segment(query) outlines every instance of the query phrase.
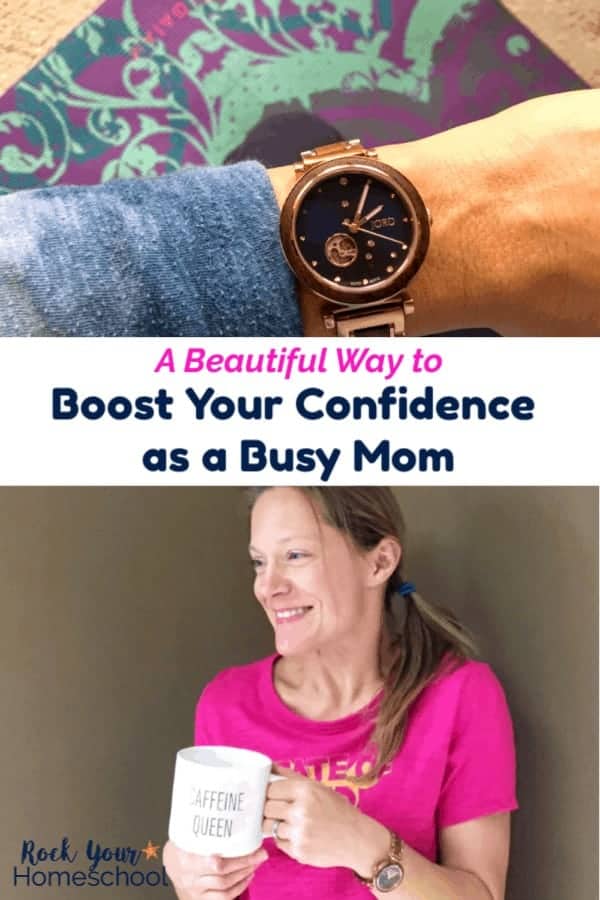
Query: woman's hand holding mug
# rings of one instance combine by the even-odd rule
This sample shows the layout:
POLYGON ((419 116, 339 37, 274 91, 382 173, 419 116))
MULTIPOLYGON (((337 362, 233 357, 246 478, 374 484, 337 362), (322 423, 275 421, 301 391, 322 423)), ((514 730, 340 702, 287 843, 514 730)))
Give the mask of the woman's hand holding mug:
POLYGON ((263 754, 237 748, 204 746, 188 748, 177 753, 168 841, 163 854, 165 868, 180 900, 233 900, 245 891, 258 866, 269 857, 261 845, 263 837, 274 837, 279 850, 301 863, 319 867, 347 867, 366 877, 371 875, 373 864, 384 856, 389 846, 389 833, 385 827, 356 808, 338 792, 290 770, 275 766, 272 773, 272 761, 263 754))
POLYGON ((238 748, 218 746, 195 746, 177 752, 169 828, 169 840, 163 851, 164 866, 180 900, 232 900, 242 894, 250 882, 258 866, 269 857, 262 847, 262 824, 267 785, 279 776, 271 775, 272 761, 266 755, 238 748))
POLYGON ((389 831, 381 824, 356 808, 340 793, 307 777, 281 767, 275 767, 274 771, 285 777, 268 784, 263 825, 263 837, 275 837, 279 849, 301 863, 317 867, 347 867, 366 877, 371 877, 373 864, 386 855, 389 848, 389 831))
POLYGON ((179 900, 233 900, 241 895, 250 883, 258 866, 268 858, 267 852, 261 847, 249 855, 232 858, 224 858, 216 855, 202 856, 181 850, 170 841, 165 846, 163 852, 163 864, 179 900))

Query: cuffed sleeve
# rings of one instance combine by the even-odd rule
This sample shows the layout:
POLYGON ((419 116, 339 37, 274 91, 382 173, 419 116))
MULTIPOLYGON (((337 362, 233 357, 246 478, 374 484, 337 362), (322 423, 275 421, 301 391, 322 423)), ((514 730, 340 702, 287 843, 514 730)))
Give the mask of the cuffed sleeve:
POLYGON ((293 280, 279 244, 278 209, 267 172, 259 163, 245 162, 230 166, 191 168, 157 178, 116 181, 96 186, 65 186, 18 192, 0 198, 0 334, 4 336, 52 335, 83 336, 293 336, 302 333, 293 280))

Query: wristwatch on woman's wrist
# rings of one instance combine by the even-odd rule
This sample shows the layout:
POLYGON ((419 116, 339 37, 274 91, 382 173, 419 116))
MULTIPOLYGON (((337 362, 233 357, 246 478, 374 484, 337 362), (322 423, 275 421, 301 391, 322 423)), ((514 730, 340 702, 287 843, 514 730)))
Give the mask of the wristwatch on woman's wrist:
POLYGON ((300 284, 300 302, 305 334, 309 336, 399 336, 405 334, 405 319, 413 310, 413 301, 405 289, 425 258, 429 242, 431 217, 416 187, 396 169, 377 160, 377 150, 367 149, 356 139, 320 147, 301 153, 302 161, 295 166, 297 181, 283 204, 280 223, 281 240, 286 257, 300 284))
POLYGON ((402 860, 403 842, 396 834, 390 831, 390 849, 387 857, 374 865, 371 878, 367 879, 356 873, 356 877, 367 886, 383 893, 389 892, 396 888, 404 880, 404 871, 402 860))

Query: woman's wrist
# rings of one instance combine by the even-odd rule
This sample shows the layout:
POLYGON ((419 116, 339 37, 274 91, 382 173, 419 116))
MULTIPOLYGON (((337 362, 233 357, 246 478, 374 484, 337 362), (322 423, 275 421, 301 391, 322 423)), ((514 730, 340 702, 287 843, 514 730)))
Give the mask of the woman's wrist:
POLYGON ((600 90, 585 90, 535 98, 485 118, 417 141, 380 147, 379 156, 404 173, 418 188, 434 219, 428 256, 409 287, 416 300, 415 326, 420 334, 461 326, 490 326, 507 335, 598 334, 598 296, 600 292, 600 255, 597 234, 600 221, 600 90))
MULTIPOLYGON (((487 174, 472 156, 466 161, 464 157, 463 138, 451 132, 445 133, 405 144, 386 145, 378 148, 378 158, 399 170, 413 182, 427 205, 434 221, 429 249, 424 264, 410 283, 409 290, 416 300, 415 328, 421 333, 451 329, 458 326, 491 326, 503 295, 494 279, 489 257, 495 258, 494 246, 484 253, 485 235, 500 228, 496 197, 489 194, 487 174)), ((294 165, 288 165, 267 170, 280 209, 294 184, 294 165)))
MULTIPOLYGON (((596 334, 600 263, 597 234, 600 199, 600 91, 591 90, 537 98, 489 117, 420 140, 378 147, 378 157, 403 173, 414 183, 433 216, 430 246, 424 262, 408 287, 417 308, 409 325, 419 335, 461 327, 492 327, 505 334, 596 334)), ((294 167, 290 165, 268 171, 280 208, 294 183, 294 167)))
POLYGON ((409 290, 416 300, 415 325, 418 333, 438 332, 458 327, 492 327, 505 334, 518 333, 533 287, 539 279, 540 256, 537 232, 531 229, 532 219, 543 228, 545 211, 539 206, 532 208, 531 199, 520 190, 523 173, 516 154, 498 151, 499 141, 495 134, 504 127, 498 116, 475 122, 407 144, 381 147, 379 157, 401 171, 414 183, 427 205, 433 220, 429 250, 422 266, 410 283, 409 290))
POLYGON ((357 840, 349 841, 348 849, 352 856, 347 866, 362 878, 369 879, 373 877, 374 867, 388 856, 390 849, 390 833, 388 828, 366 814, 361 814, 360 826, 358 830, 357 840))
POLYGON ((270 168, 267 171, 280 210, 282 208, 286 198, 294 184, 294 164, 270 168))

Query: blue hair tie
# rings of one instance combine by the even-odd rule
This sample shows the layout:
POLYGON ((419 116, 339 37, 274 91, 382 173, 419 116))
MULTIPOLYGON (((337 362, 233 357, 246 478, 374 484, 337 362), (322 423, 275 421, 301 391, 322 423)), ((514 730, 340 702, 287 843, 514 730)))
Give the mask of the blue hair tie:
POLYGON ((416 592, 416 586, 412 582, 404 581, 397 587, 397 593, 403 596, 411 594, 416 592))

